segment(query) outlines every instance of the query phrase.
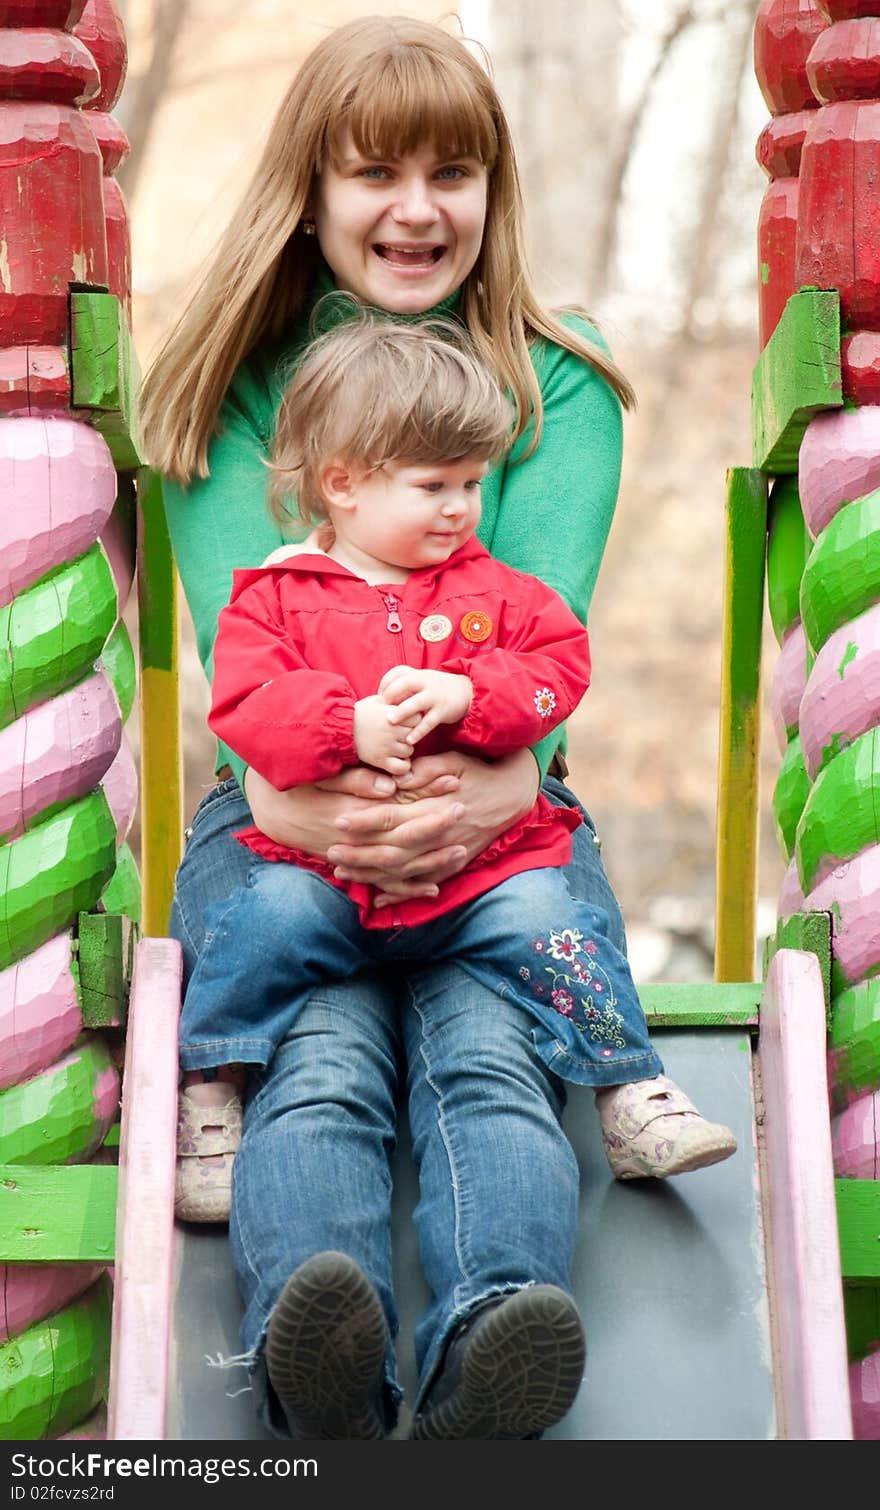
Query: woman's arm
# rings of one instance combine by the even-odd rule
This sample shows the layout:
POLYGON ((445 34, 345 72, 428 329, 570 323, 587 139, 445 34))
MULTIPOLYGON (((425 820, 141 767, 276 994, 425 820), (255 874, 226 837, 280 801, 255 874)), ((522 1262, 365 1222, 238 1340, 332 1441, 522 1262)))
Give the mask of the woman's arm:
MULTIPOLYGON (((493 555, 516 569, 530 573, 557 591, 583 624, 587 622, 589 607, 617 501, 622 457, 622 417, 618 399, 603 378, 578 356, 542 340, 534 346, 532 354, 544 401, 543 435, 535 453, 519 463, 532 431, 527 431, 504 466, 487 477, 482 485, 483 517, 478 535, 493 555)), ((532 749, 544 776, 557 747, 564 744, 564 730, 559 729, 532 749)), ((597 332, 578 316, 565 316, 565 323, 592 341, 597 332)))

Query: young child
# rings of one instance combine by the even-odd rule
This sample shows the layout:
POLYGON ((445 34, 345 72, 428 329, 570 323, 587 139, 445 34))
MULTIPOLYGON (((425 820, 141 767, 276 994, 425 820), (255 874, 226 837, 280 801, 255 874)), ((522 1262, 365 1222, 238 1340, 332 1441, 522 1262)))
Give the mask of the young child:
MULTIPOLYGON (((454 327, 394 324, 363 318, 344 323, 316 341, 285 392, 273 452, 272 502, 279 514, 292 493, 305 520, 322 520, 316 540, 274 553, 260 569, 238 572, 217 632, 210 727, 279 790, 329 777, 359 763, 405 779, 414 755, 457 747, 491 759, 533 745, 571 714, 589 684, 587 632, 555 591, 494 559, 476 538, 482 475, 504 451, 511 427, 511 409, 491 375, 464 349, 454 327)), ((564 872, 581 815, 539 794, 529 812, 433 894, 376 907, 374 888, 337 876, 327 861, 279 845, 251 826, 236 836, 255 853, 248 884, 213 909, 203 953, 189 983, 181 1021, 182 1094, 176 1212, 186 1220, 221 1220, 229 1214, 233 1142, 241 1123, 242 1066, 266 1066, 306 1000, 319 985, 381 964, 453 959, 488 988, 522 1005, 538 1055, 562 1078, 597 1088, 605 1150, 617 1178, 673 1175, 727 1158, 737 1146, 728 1128, 707 1123, 673 1082, 662 1075, 626 961, 607 938, 605 913, 571 896, 564 872)))

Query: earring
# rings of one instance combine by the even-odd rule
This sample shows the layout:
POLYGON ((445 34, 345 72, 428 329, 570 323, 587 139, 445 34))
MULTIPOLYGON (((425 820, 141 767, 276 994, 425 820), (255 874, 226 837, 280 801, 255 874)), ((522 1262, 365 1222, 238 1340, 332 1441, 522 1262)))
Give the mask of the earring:
POLYGON ((316 232, 316 226, 314 220, 307 220, 305 219, 301 221, 301 226, 303 234, 307 236, 315 236, 316 232))

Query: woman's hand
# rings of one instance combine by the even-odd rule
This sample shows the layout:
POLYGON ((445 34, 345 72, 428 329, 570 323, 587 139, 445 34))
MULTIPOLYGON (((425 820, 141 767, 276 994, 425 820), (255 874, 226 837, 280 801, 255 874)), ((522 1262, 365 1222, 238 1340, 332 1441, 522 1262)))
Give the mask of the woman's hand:
MULTIPOLYGON (((366 767, 352 767, 321 783, 303 785, 281 792, 250 767, 244 776, 244 789, 255 824, 274 841, 326 860, 328 850, 345 835, 336 823, 341 819, 362 824, 362 835, 349 843, 385 839, 396 865, 401 866, 427 848, 435 851, 449 819, 442 809, 430 814, 421 813, 420 822, 412 828, 408 822, 423 803, 402 803, 395 800, 396 784, 390 776, 366 767)), ((440 768, 420 774, 420 799, 449 798, 458 788, 458 777, 440 768)), ((432 895, 437 891, 418 880, 399 880, 399 896, 432 895)))
POLYGON ((336 876, 378 887, 377 907, 408 897, 437 895, 438 883, 459 871, 532 806, 538 789, 538 769, 530 752, 522 751, 492 764, 458 752, 415 758, 410 776, 399 783, 407 801, 388 800, 394 786, 391 778, 364 768, 351 768, 326 782, 279 792, 250 768, 245 775, 245 791, 256 824, 275 841, 330 860, 336 867, 336 876))
POLYGON ((381 804, 381 808, 344 812, 337 820, 338 837, 327 852, 338 879, 358 881, 378 888, 374 905, 380 908, 409 895, 435 896, 440 882, 455 874, 529 810, 536 798, 540 776, 533 756, 526 749, 492 764, 458 751, 414 759, 410 778, 400 783, 408 798, 407 803, 381 804), (432 795, 439 780, 456 777, 456 790, 448 795, 432 795))

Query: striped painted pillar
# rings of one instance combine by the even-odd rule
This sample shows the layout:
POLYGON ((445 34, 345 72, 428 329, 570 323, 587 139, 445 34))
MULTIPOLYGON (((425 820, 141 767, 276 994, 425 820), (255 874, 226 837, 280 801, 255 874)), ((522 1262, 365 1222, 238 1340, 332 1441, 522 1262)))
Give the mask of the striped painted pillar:
POLYGON ((114 0, 11 0, 0 8, 0 492, 0 893, 6 901, 0 928, 0 1160, 4 1198, 0 1295, 0 1438, 23 1440, 61 1436, 92 1415, 106 1394, 110 1336, 110 1287, 102 1258, 112 1258, 112 1230, 77 1247, 78 1219, 52 1249, 50 1230, 66 1200, 79 1201, 53 1167, 96 1163, 94 1188, 107 1189, 104 1143, 119 1111, 119 1075, 108 1043, 99 1032, 86 1031, 82 913, 137 911, 137 874, 124 842, 137 802, 134 763, 121 731, 134 697, 134 654, 119 616, 133 576, 131 489, 120 485, 111 447, 76 397, 77 371, 88 358, 83 321, 71 320, 69 290, 104 290, 113 283, 119 299, 128 299, 126 235, 118 194, 107 191, 105 172, 121 159, 125 141, 107 115, 124 81, 126 43, 114 0), (28 1220, 30 1199, 41 1199, 49 1221, 28 1220))
MULTIPOLYGON (((799 710, 800 741, 809 788, 794 840, 797 879, 808 910, 829 911, 833 917, 832 1034, 833 1136, 837 1176, 871 1182, 880 1178, 880 946, 880 17, 880 0, 821 0, 820 8, 831 24, 815 39, 807 64, 807 77, 821 106, 808 125, 801 158, 796 264, 796 283, 840 292, 842 390, 849 407, 815 416, 805 432, 799 455, 799 494, 812 545, 801 583, 800 610, 806 637, 809 673, 799 710)), ((846 1290, 850 1355, 854 1434, 865 1439, 880 1439, 880 1270, 870 1264, 846 1290)), ((875 1194, 866 1186, 866 1212, 880 1211, 875 1194)))

